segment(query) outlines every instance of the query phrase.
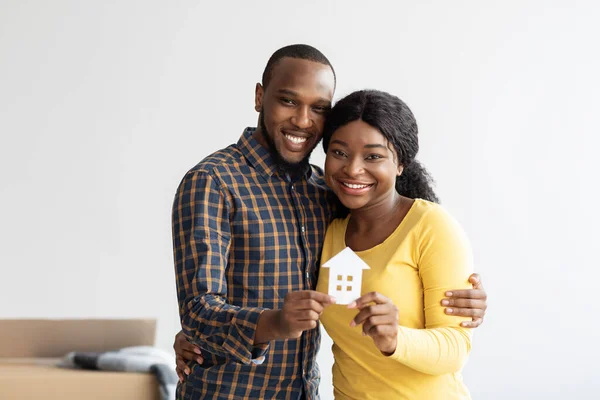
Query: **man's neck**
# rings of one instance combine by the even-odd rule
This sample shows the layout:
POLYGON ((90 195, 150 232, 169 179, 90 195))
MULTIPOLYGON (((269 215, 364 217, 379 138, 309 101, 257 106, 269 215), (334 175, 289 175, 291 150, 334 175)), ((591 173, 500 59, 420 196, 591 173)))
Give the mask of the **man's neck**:
POLYGON ((262 146, 268 150, 271 151, 270 147, 264 136, 261 129, 259 125, 256 129, 253 134, 253 138, 262 146))

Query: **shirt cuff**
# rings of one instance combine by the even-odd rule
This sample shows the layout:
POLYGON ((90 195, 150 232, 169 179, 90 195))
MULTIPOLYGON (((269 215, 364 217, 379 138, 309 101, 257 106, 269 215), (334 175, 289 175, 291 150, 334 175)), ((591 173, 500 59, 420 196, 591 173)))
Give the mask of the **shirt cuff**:
POLYGON ((406 338, 403 330, 401 326, 398 326, 397 344, 395 350, 389 357, 397 361, 401 361, 405 359, 408 349, 406 345, 406 338))
POLYGON ((260 364, 264 363, 265 356, 269 348, 269 343, 254 345, 254 338, 256 333, 257 323, 261 313, 265 310, 261 308, 250 307, 248 308, 241 308, 231 322, 232 328, 223 345, 224 349, 241 362, 248 365, 249 363, 260 364))
POLYGON ((255 364, 256 365, 262 365, 266 358, 265 356, 262 356, 256 359, 251 359, 251 363, 255 364))

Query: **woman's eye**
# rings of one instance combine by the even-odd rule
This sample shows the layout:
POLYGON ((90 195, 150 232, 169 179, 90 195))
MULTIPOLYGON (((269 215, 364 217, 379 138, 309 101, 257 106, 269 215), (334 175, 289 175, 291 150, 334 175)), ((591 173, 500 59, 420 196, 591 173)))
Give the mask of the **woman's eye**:
POLYGON ((338 156, 342 156, 341 157, 345 156, 345 153, 339 150, 333 150, 333 153, 338 156))
POLYGON ((374 154, 369 156, 368 155, 367 160, 375 160, 384 158, 382 156, 377 154, 374 154))

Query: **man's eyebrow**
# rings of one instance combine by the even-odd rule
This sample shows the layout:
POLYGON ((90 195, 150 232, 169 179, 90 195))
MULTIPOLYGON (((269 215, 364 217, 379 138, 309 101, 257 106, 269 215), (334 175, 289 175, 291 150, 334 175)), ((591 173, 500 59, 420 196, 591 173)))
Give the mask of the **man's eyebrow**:
MULTIPOLYGON (((280 94, 287 95, 293 97, 299 97, 298 93, 292 90, 288 89, 279 89, 276 91, 280 94)), ((325 98, 320 98, 314 103, 324 103, 322 104, 329 106, 327 107, 331 107, 331 101, 325 98)))
POLYGON ((298 96, 298 93, 289 89, 280 89, 279 88, 278 93, 285 94, 291 96, 298 96))

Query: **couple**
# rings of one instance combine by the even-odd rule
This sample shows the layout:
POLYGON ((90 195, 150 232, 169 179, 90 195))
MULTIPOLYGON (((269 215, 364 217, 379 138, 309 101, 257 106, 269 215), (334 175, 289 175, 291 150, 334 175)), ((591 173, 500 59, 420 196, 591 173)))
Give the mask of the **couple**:
POLYGON ((185 175, 177 191, 173 208, 173 235, 177 288, 182 329, 175 342, 180 380, 177 398, 188 399, 318 399, 319 371, 315 359, 320 343, 319 320, 334 340, 333 381, 336 399, 469 399, 460 372, 470 349, 471 329, 480 325, 486 309, 486 295, 477 276, 471 274, 471 253, 461 228, 438 204, 426 170, 414 159, 418 151, 417 123, 408 107, 399 98, 380 91, 358 91, 347 96, 330 109, 336 82, 334 69, 323 54, 309 45, 291 45, 278 50, 270 57, 255 95, 255 108, 259 115, 258 128, 247 128, 238 142, 207 157, 185 175), (318 267, 348 246, 371 267, 363 273, 362 296, 349 305, 339 305, 327 294, 329 271, 318 267), (322 138, 326 155, 325 172, 308 163, 309 155, 322 138))

